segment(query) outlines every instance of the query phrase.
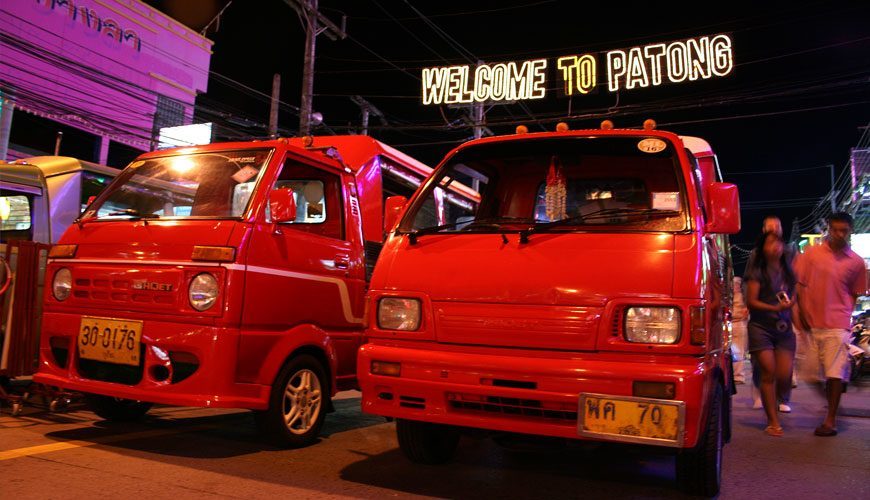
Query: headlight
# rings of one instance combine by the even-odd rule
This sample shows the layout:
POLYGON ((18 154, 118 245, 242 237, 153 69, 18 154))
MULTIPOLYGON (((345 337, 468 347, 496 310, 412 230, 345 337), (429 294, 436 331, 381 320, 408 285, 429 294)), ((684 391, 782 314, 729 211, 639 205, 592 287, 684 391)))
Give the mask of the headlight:
POLYGON ((67 299, 71 293, 72 281, 71 271, 67 268, 60 268, 55 274, 53 279, 52 288, 53 294, 56 300, 63 301, 67 299))
POLYGON ((219 292, 217 280, 214 276, 208 273, 202 273, 193 278, 189 287, 189 301, 192 307, 200 312, 208 309, 214 305, 217 300, 219 292))
POLYGON ((674 344, 680 339, 680 310, 673 307, 629 307, 625 313, 624 328, 626 340, 630 342, 643 343, 674 344))
POLYGON ((389 330, 399 330, 411 331, 419 329, 420 319, 420 301, 416 299, 404 298, 384 298, 380 300, 378 310, 378 324, 379 328, 389 330))

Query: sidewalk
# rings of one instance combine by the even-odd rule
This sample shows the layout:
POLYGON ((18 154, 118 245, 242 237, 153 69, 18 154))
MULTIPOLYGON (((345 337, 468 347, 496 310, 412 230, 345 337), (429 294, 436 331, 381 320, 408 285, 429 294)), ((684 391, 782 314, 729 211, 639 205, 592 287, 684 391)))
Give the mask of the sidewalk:
MULTIPOLYGON (((725 449, 724 470, 725 478, 721 498, 746 498, 758 493, 761 498, 778 498, 790 496, 803 499, 825 499, 837 497, 848 491, 851 498, 870 498, 870 486, 867 482, 870 465, 867 459, 870 455, 870 376, 865 375, 863 379, 850 384, 842 398, 837 424, 839 434, 833 437, 818 437, 813 435, 814 428, 825 418, 826 402, 816 390, 800 382, 793 390, 790 404, 793 412, 779 415, 785 434, 781 437, 771 437, 763 433, 766 422, 763 409, 752 409, 750 384, 738 385, 738 394, 733 397, 733 439, 725 449)), ((747 363, 747 382, 751 372, 747 363)))

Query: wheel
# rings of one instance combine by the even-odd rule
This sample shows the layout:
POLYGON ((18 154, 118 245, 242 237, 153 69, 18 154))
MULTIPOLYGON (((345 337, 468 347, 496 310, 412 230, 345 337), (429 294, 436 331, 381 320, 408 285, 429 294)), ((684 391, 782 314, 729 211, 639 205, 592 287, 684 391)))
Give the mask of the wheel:
POLYGON ((698 445, 693 450, 685 450, 677 455, 676 466, 676 472, 677 480, 682 489, 688 494, 709 497, 717 495, 721 485, 722 453, 724 444, 722 415, 723 405, 723 390, 721 385, 717 384, 711 403, 710 411, 704 431, 699 437, 698 445))
POLYGON ((450 460, 453 456, 457 447, 460 435, 457 428, 450 426, 409 420, 397 419, 396 424, 397 436, 400 447, 407 458, 413 462, 423 464, 441 464, 450 460))
POLYGON ((280 372, 273 386, 268 410, 255 413, 255 419, 262 434, 278 445, 288 447, 303 447, 311 444, 317 439, 324 421, 325 413, 324 397, 328 398, 329 388, 324 369, 320 362, 312 356, 301 355, 289 361, 280 372))
MULTIPOLYGON (((142 402, 138 401, 93 394, 86 394, 84 398, 86 404, 90 410, 103 419, 111 421, 124 422, 137 420, 143 417, 148 411, 152 407, 152 403, 142 402)), ((55 404, 55 409, 57 408, 57 404, 55 404)))

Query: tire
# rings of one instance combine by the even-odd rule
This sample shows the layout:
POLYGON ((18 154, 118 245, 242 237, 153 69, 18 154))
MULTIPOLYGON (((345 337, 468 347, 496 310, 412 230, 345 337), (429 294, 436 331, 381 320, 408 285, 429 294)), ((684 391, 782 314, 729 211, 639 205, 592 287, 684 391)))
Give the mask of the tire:
POLYGON ((700 435, 698 444, 693 450, 686 450, 677 455, 676 464, 676 474, 679 485, 687 494, 708 497, 712 497, 718 494, 721 486, 722 452, 724 446, 723 417, 723 390, 721 385, 717 384, 711 403, 709 414, 704 432, 700 435))
POLYGON ((432 465, 446 463, 454 456, 460 436, 458 429, 451 426, 400 419, 396 420, 397 437, 401 450, 409 460, 415 463, 432 465))
POLYGON ((94 394, 86 394, 84 398, 87 406, 94 413, 105 420, 119 422, 127 422, 141 419, 152 407, 152 403, 149 403, 94 394))
POLYGON ((268 410, 255 412, 255 419, 260 432, 274 444, 284 447, 297 448, 310 445, 317 440, 324 421, 330 392, 325 369, 317 359, 308 355, 300 355, 287 362, 280 372, 272 389, 268 410))

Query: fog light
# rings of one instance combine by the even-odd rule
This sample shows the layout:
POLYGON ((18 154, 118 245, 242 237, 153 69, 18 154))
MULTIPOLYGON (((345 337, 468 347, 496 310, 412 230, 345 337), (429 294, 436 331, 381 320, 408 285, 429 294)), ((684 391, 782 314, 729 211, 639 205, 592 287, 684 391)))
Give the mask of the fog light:
POLYGON ((661 399, 674 399, 676 395, 675 390, 675 383, 635 381, 633 383, 633 395, 637 397, 643 397, 661 399))
POLYGON ((401 375, 401 364, 399 363, 379 361, 371 361, 371 374, 398 377, 401 375))

